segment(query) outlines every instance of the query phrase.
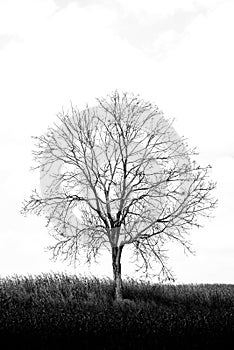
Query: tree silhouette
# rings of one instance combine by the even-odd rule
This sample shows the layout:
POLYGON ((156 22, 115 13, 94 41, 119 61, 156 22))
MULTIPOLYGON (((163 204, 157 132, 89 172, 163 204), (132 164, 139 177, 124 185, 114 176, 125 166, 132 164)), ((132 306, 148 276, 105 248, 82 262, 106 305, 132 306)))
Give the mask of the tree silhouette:
POLYGON ((183 245, 186 250, 191 251, 187 235, 190 227, 199 226, 198 219, 202 216, 208 217, 217 202, 210 194, 216 185, 207 177, 210 166, 200 167, 190 158, 197 153, 189 149, 184 138, 178 136, 170 123, 164 117, 158 107, 142 100, 137 96, 126 93, 121 94, 116 91, 105 98, 97 99, 99 106, 81 111, 73 107, 69 113, 62 112, 58 115, 59 125, 49 128, 46 134, 36 138, 36 149, 33 153, 38 166, 41 171, 41 195, 35 190, 29 199, 24 202, 22 210, 24 214, 30 213, 45 215, 50 232, 56 240, 52 248, 54 259, 61 255, 66 259, 76 261, 81 253, 85 250, 88 263, 97 256, 101 248, 105 247, 111 252, 116 299, 122 299, 121 258, 124 245, 131 245, 138 267, 147 273, 152 266, 152 262, 160 263, 161 269, 159 275, 168 278, 173 277, 167 266, 164 246, 169 241, 175 241, 183 245))

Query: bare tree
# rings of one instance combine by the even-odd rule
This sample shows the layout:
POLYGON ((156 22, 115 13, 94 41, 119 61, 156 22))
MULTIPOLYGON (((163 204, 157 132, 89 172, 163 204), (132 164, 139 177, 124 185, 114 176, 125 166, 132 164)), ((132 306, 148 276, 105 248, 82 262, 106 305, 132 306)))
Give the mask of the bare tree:
POLYGON ((51 247, 54 259, 63 254, 64 259, 77 260, 85 248, 88 263, 99 254, 101 248, 105 247, 111 252, 116 299, 122 299, 121 258, 124 245, 131 245, 139 268, 143 268, 146 274, 152 266, 153 262, 160 263, 161 269, 160 274, 168 278, 173 277, 166 264, 166 256, 163 249, 167 241, 175 241, 184 246, 185 250, 191 251, 187 235, 190 227, 199 226, 198 219, 202 216, 209 217, 212 209, 216 206, 216 200, 210 195, 216 184, 208 179, 209 166, 200 168, 191 158, 197 152, 189 149, 184 138, 178 136, 170 123, 164 117, 158 107, 142 100, 138 97, 127 93, 121 94, 116 91, 105 99, 98 99, 98 106, 80 111, 72 106, 69 113, 62 112, 58 115, 59 125, 49 128, 46 134, 35 138, 37 147, 34 153, 37 166, 41 171, 41 195, 35 190, 29 199, 24 202, 22 212, 46 216, 51 235, 56 239, 55 244, 51 247))

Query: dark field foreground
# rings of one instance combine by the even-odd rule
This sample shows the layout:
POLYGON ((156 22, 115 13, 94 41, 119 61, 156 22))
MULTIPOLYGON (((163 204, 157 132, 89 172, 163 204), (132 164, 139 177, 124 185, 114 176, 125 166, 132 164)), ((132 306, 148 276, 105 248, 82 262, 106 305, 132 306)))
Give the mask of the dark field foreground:
POLYGON ((216 348, 233 349, 234 333, 234 285, 166 285, 138 283, 133 280, 123 281, 124 297, 129 300, 121 303, 113 301, 113 284, 111 280, 103 280, 83 278, 58 274, 56 275, 41 275, 37 277, 13 277, 0 280, 0 343, 7 342, 5 349, 15 348, 32 349, 158 349, 212 349, 216 348))

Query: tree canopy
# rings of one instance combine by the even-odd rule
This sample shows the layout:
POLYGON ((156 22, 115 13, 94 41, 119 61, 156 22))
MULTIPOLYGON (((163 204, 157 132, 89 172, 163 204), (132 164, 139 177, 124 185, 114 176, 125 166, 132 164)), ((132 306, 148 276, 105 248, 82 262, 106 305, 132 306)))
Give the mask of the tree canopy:
POLYGON ((217 201, 211 196, 216 184, 209 180, 209 166, 201 167, 193 159, 197 152, 188 148, 186 138, 177 135, 170 121, 166 120, 163 114, 158 107, 131 94, 125 93, 121 94, 116 91, 105 98, 97 99, 98 105, 92 109, 88 107, 82 111, 72 106, 68 113, 63 112, 58 115, 58 123, 48 129, 46 134, 34 138, 36 142, 34 157, 41 172, 41 193, 34 191, 29 199, 24 202, 23 213, 45 214, 50 232, 56 240, 52 248, 54 257, 62 255, 66 259, 77 260, 81 251, 86 251, 88 261, 96 257, 102 247, 107 247, 115 255, 114 260, 119 256, 119 264, 122 250, 125 245, 131 245, 139 266, 147 272, 154 262, 161 264, 163 276, 171 277, 166 262, 166 257, 163 247, 167 241, 176 241, 190 251, 190 245, 187 235, 191 227, 199 225, 199 218, 203 216, 209 217, 217 201))

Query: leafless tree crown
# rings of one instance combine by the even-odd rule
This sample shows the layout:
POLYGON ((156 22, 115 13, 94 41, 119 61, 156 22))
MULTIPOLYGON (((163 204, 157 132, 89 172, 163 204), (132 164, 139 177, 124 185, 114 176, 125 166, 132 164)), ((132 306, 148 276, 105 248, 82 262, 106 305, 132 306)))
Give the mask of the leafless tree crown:
POLYGON ((182 244, 186 249, 191 250, 187 235, 191 226, 199 226, 198 219, 202 216, 209 216, 216 203, 210 194, 216 185, 208 178, 209 167, 200 167, 190 158, 195 154, 194 150, 189 150, 183 137, 178 136, 170 123, 164 117, 158 107, 127 93, 121 94, 116 92, 104 99, 98 99, 98 107, 88 108, 81 112, 73 106, 68 114, 63 112, 58 115, 59 124, 49 128, 47 134, 35 138, 37 148, 33 153, 41 172, 41 194, 34 191, 29 200, 24 202, 23 213, 44 214, 56 242, 52 249, 55 258, 62 253, 66 259, 78 259, 80 250, 86 249, 88 260, 96 256, 102 247, 112 248, 131 244, 139 265, 147 271, 153 261, 161 262, 162 272, 168 275, 163 248, 166 242, 173 240, 182 244))

